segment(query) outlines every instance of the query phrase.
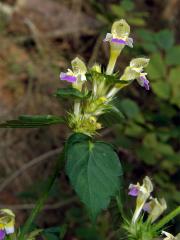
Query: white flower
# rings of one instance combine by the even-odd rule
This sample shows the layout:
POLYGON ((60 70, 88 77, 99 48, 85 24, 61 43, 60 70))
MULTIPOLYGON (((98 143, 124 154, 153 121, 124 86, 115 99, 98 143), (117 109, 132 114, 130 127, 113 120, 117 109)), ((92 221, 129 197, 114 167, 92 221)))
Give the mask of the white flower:
POLYGON ((169 233, 165 231, 162 231, 162 235, 163 235, 167 236, 162 240, 180 240, 180 233, 176 235, 176 237, 169 233))
POLYGON ((72 64, 72 69, 73 70, 69 69, 68 70, 66 73, 62 72, 60 74, 60 79, 64 81, 66 81, 72 83, 77 83, 77 84, 86 80, 86 75, 85 75, 87 71, 86 65, 85 64, 82 60, 77 57, 73 60, 72 59, 71 66, 72 64))
POLYGON ((150 196, 150 195, 153 190, 153 186, 151 181, 149 177, 147 176, 143 179, 143 183, 141 186, 138 182, 136 185, 130 184, 129 188, 130 190, 129 195, 136 196, 137 196, 136 203, 136 207, 132 220, 133 224, 134 223, 136 222, 140 215, 144 205, 150 196))
POLYGON ((158 201, 158 199, 156 198, 152 198, 150 202, 146 203, 143 208, 143 209, 149 213, 149 217, 148 218, 152 223, 158 219, 161 214, 167 209, 167 205, 165 199, 163 199, 163 198, 158 201))

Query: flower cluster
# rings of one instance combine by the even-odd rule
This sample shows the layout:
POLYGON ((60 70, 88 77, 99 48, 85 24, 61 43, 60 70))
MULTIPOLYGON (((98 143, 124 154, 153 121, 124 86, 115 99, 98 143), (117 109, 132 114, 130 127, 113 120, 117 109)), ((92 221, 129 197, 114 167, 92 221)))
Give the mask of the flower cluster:
POLYGON ((0 240, 4 240, 6 235, 9 235, 14 233, 15 216, 13 212, 11 210, 7 209, 1 209, 0 212, 0 240))
POLYGON ((69 127, 75 132, 79 132, 90 135, 96 134, 94 133, 103 126, 98 121, 99 116, 112 109, 112 100, 119 90, 128 85, 134 80, 136 79, 140 86, 144 87, 147 91, 150 89, 148 80, 146 77, 147 73, 144 72, 144 68, 148 65, 150 59, 141 57, 131 60, 130 65, 126 67, 123 74, 114 73, 114 69, 118 58, 122 50, 126 46, 133 47, 133 39, 129 37, 130 33, 130 25, 123 19, 114 22, 111 29, 111 33, 107 33, 104 42, 109 42, 110 48, 110 55, 108 64, 106 70, 102 71, 101 65, 96 63, 89 69, 84 62, 80 58, 76 57, 71 63, 73 69, 68 69, 67 72, 60 72, 60 80, 70 83, 71 93, 69 97, 74 99, 74 112, 69 114, 68 123, 69 127))
MULTIPOLYGON (((136 197, 136 207, 131 221, 130 222, 126 221, 126 223, 124 227, 130 236, 131 236, 130 239, 142 240, 144 239, 149 240, 153 240, 159 237, 159 230, 155 227, 157 223, 158 218, 160 217, 167 208, 167 206, 166 202, 164 198, 159 199, 152 197, 153 187, 151 180, 147 175, 143 180, 143 182, 141 186, 139 182, 136 184, 130 184, 129 189, 129 193, 127 193, 131 196, 136 197), (147 218, 144 216, 146 211, 148 214, 147 218)), ((180 234, 179 234, 175 237, 171 234, 167 232, 163 231, 162 230, 162 235, 163 235, 167 236, 162 240, 179 240, 180 234)))
POLYGON ((167 207, 165 199, 161 199, 153 198, 151 195, 152 190, 153 192, 153 185, 149 177, 147 176, 146 176, 143 181, 143 183, 141 186, 138 182, 136 185, 132 184, 130 184, 129 189, 129 195, 137 197, 136 202, 136 207, 132 220, 133 223, 135 223, 138 219, 139 218, 142 211, 143 210, 147 212, 148 212, 149 216, 148 217, 148 221, 150 221, 152 223, 158 219, 161 214, 165 211, 167 207), (150 200, 147 202, 148 198, 150 200))

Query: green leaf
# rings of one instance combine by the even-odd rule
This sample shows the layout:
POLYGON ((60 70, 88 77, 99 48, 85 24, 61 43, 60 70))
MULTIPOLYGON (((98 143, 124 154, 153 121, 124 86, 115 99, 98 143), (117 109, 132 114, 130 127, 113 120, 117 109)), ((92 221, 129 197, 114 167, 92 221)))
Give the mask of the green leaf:
POLYGON ((65 98, 65 99, 67 98, 72 99, 70 98, 84 99, 89 97, 89 93, 87 92, 83 93, 85 92, 80 92, 78 89, 71 87, 67 88, 64 88, 58 89, 54 95, 56 97, 65 98))
POLYGON ((136 30, 138 36, 144 40, 146 42, 150 43, 151 41, 151 43, 155 42, 155 33, 149 30, 143 29, 140 29, 136 30))
POLYGON ((134 9, 135 5, 133 1, 131 0, 123 0, 121 3, 122 8, 123 8, 127 11, 132 11, 134 9))
POLYGON ((127 115, 127 118, 131 118, 133 119, 137 117, 139 115, 140 111, 139 107, 136 103, 136 102, 129 99, 124 99, 119 103, 119 107, 122 112, 122 114, 123 112, 126 117, 127 115))
POLYGON ((111 197, 115 195, 118 191, 120 187, 120 176, 122 176, 122 170, 120 162, 116 154, 110 145, 102 142, 92 142, 91 138, 85 135, 81 134, 73 134, 67 143, 66 154, 67 161, 66 166, 66 172, 70 179, 72 185, 82 201, 86 206, 91 217, 94 221, 100 211, 107 208, 111 197))
POLYGON ((163 59, 160 53, 157 53, 153 54, 150 58, 150 62, 147 68, 147 71, 149 75, 150 80, 151 79, 159 79, 165 77, 166 77, 166 67, 163 59))
POLYGON ((0 128, 35 128, 52 125, 55 124, 65 123, 65 118, 60 116, 48 115, 22 115, 16 120, 10 120, 0 124, 0 128))
POLYGON ((129 17, 128 20, 129 24, 131 24, 135 26, 141 27, 146 25, 146 21, 142 18, 138 17, 129 17))
POLYGON ((113 106, 111 109, 111 110, 100 116, 100 122, 104 123, 103 124, 103 126, 107 126, 108 127, 114 124, 118 124, 122 123, 123 120, 125 120, 125 116, 117 107, 113 106))
POLYGON ((170 84, 171 84, 172 91, 171 102, 172 103, 178 106, 179 108, 180 106, 180 82, 179 78, 180 74, 180 67, 176 67, 176 68, 171 69, 169 76, 169 80, 168 78, 170 84))
POLYGON ((169 50, 166 56, 166 64, 171 65, 180 65, 180 45, 176 45, 178 46, 175 46, 169 50))
POLYGON ((142 43, 141 46, 147 51, 153 53, 157 51, 157 48, 155 44, 153 43, 142 43))
POLYGON ((111 4, 110 7, 113 14, 118 17, 123 18, 125 16, 125 12, 123 8, 120 6, 115 4, 111 4))
POLYGON ((171 87, 170 84, 164 81, 165 82, 161 81, 157 81, 157 82, 151 84, 152 86, 153 91, 158 97, 163 99, 166 100, 170 98, 171 91, 171 87))
POLYGON ((165 30, 161 30, 160 32, 156 33, 155 38, 157 45, 161 48, 165 50, 167 50, 171 48, 173 46, 174 42, 174 37, 173 32, 167 29, 163 29, 165 30))
POLYGON ((44 239, 47 240, 60 240, 58 239, 60 238, 55 235, 51 233, 43 233, 44 239))
POLYGON ((39 234, 40 236, 41 231, 42 232, 44 231, 41 229, 37 229, 33 231, 27 236, 27 240, 35 240, 36 239, 39 234))
POLYGON ((66 233, 67 229, 67 225, 63 225, 61 226, 51 227, 44 230, 44 233, 47 234, 57 234, 55 235, 60 236, 60 239, 63 239, 66 233))
POLYGON ((89 240, 103 240, 102 236, 98 236, 101 234, 98 234, 98 232, 95 226, 93 227, 84 227, 86 226, 82 227, 76 228, 76 235, 78 239, 89 240))
POLYGON ((153 152, 151 149, 145 146, 140 146, 140 147, 136 149, 136 151, 138 158, 144 162, 149 165, 154 165, 156 162, 157 161, 153 152))
POLYGON ((44 232, 49 233, 60 233, 61 231, 61 227, 59 226, 55 227, 51 227, 44 230, 44 232))

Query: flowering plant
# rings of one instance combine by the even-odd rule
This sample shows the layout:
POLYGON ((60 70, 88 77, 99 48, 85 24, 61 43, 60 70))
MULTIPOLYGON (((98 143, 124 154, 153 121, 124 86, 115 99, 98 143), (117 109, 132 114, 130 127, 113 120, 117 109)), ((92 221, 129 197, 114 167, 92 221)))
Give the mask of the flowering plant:
MULTIPOLYGON (((113 22, 111 33, 107 33, 104 42, 109 42, 110 48, 110 58, 106 69, 104 70, 100 64, 96 63, 92 67, 87 67, 83 60, 77 57, 71 62, 72 69, 60 73, 60 80, 67 82, 67 87, 58 89, 53 95, 59 99, 68 99, 73 101, 73 108, 68 111, 66 116, 44 115, 37 115, 33 116, 25 115, 20 116, 17 120, 11 120, 0 124, 0 127, 13 128, 34 128, 56 124, 65 124, 71 129, 72 134, 66 141, 63 153, 57 162, 57 166, 53 175, 42 198, 38 201, 36 206, 32 213, 18 235, 19 240, 29 239, 34 239, 38 232, 28 235, 32 223, 42 207, 55 180, 61 168, 65 166, 66 173, 68 176, 73 187, 81 200, 85 205, 91 219, 95 221, 97 216, 101 211, 108 208, 111 198, 115 198, 117 202, 121 201, 119 194, 122 187, 122 183, 123 173, 121 164, 113 146, 101 141, 97 141, 95 137, 98 131, 104 127, 99 117, 109 112, 113 112, 118 116, 122 117, 122 113, 114 106, 113 101, 116 95, 120 90, 136 80, 138 84, 146 90, 150 90, 149 82, 147 78, 147 74, 144 70, 149 63, 149 59, 145 57, 139 57, 131 60, 129 66, 126 67, 123 73, 115 72, 115 67, 117 60, 125 46, 133 47, 133 39, 129 37, 130 33, 130 27, 124 19, 113 22)), ((136 208, 131 222, 124 215, 121 207, 120 212, 124 220, 124 227, 129 240, 152 240, 159 236, 159 230, 169 221, 180 212, 179 207, 164 219, 160 220, 156 225, 156 221, 166 208, 166 203, 164 199, 158 199, 150 197, 153 190, 153 185, 148 176, 143 181, 142 186, 138 183, 135 185, 131 184, 129 188, 129 195, 136 196, 136 208), (149 213, 147 220, 144 222, 143 210, 149 213)), ((4 224, 1 230, 1 240, 5 238, 8 233, 4 224)), ((178 239, 170 234, 163 232, 167 237, 164 239, 178 239)))

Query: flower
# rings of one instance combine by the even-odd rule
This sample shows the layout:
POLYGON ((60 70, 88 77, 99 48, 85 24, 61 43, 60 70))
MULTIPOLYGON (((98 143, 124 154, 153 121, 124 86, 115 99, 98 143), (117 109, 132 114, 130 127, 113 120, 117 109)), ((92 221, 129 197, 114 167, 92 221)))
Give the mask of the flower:
POLYGON ((133 223, 135 223, 140 215, 141 211, 142 211, 143 207, 147 200, 150 196, 150 195, 153 190, 153 186, 151 181, 149 177, 147 175, 143 180, 143 185, 140 185, 138 182, 136 185, 132 184, 130 184, 129 189, 129 195, 137 197, 136 202, 136 207, 132 220, 133 223))
POLYGON ((116 21, 112 24, 111 33, 107 33, 105 38, 104 41, 105 42, 110 42, 110 57, 106 72, 106 74, 111 75, 113 72, 116 62, 117 59, 121 51, 124 47, 126 45, 130 46, 128 47, 133 47, 133 39, 131 38, 129 38, 130 31, 130 27, 127 22, 123 19, 116 21))
POLYGON ((105 39, 104 38, 105 43, 106 41, 110 42, 111 46, 114 48, 121 48, 121 49, 126 45, 130 47, 133 47, 133 39, 131 38, 129 38, 130 31, 130 27, 127 22, 123 19, 116 21, 112 24, 111 33, 107 33, 105 39))
POLYGON ((0 240, 3 240, 5 238, 5 234, 6 234, 4 230, 3 229, 2 230, 0 225, 0 227, 0 240))
POLYGON ((165 231, 162 231, 162 235, 163 235, 167 236, 162 240, 179 240, 180 238, 180 233, 175 237, 171 234, 165 231))
POLYGON ((3 240, 6 234, 8 235, 14 233, 15 217, 14 213, 11 210, 7 209, 1 209, 0 212, 0 240, 3 240))
POLYGON ((61 72, 60 75, 60 80, 66 81, 72 83, 78 82, 82 82, 86 80, 86 75, 85 75, 87 71, 86 65, 85 64, 82 60, 77 57, 73 60, 72 60, 71 64, 72 66, 72 70, 70 69, 65 73, 66 72, 61 72))
POLYGON ((101 73, 102 72, 101 69, 101 65, 97 63, 96 63, 92 66, 91 70, 97 72, 97 73, 101 73))
POLYGON ((136 79, 140 86, 144 87, 146 90, 150 90, 149 81, 146 77, 147 73, 143 72, 143 69, 148 66, 149 60, 150 59, 144 58, 136 58, 132 60, 131 59, 130 65, 127 67, 126 68, 123 74, 120 79, 121 80, 130 81, 136 79))
POLYGON ((143 208, 143 209, 149 213, 149 217, 148 218, 151 222, 152 223, 158 218, 159 218, 160 215, 166 210, 167 206, 165 199, 163 199, 163 198, 158 201, 158 199, 156 198, 152 198, 150 202, 146 203, 143 208))

